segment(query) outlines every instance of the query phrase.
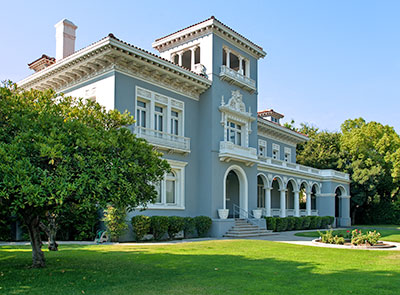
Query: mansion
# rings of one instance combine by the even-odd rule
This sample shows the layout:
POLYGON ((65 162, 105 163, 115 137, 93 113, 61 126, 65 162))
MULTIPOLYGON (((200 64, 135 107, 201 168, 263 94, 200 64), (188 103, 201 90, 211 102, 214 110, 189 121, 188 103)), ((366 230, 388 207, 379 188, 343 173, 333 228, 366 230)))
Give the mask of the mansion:
POLYGON ((136 124, 130 128, 137 136, 145 139, 162 153, 173 169, 157 187, 158 197, 155 203, 149 205, 146 211, 130 214, 193 216, 205 215, 213 219, 211 235, 217 237, 224 235, 235 223, 235 217, 251 220, 264 216, 335 216, 337 226, 350 226, 350 180, 348 174, 332 170, 322 170, 296 164, 296 145, 308 140, 307 136, 284 127, 280 122, 283 115, 270 109, 258 113, 258 61, 266 56, 266 51, 215 18, 215 16, 156 40, 152 45, 159 55, 154 54, 123 41, 111 34, 80 50, 75 51, 76 25, 65 19, 56 24, 56 58, 44 55, 28 65, 35 73, 17 83, 21 88, 42 90, 50 88, 68 95, 97 101, 108 109, 126 110, 135 116, 136 124))

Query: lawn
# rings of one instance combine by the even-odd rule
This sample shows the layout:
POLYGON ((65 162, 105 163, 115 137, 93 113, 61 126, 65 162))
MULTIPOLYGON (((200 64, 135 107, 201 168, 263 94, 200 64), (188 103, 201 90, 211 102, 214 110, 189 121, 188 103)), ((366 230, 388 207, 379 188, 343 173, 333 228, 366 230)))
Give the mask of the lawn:
POLYGON ((91 246, 61 245, 59 252, 46 252, 48 268, 42 269, 29 269, 31 254, 29 247, 0 247, 0 294, 97 294, 269 294, 398 294, 400 287, 400 251, 368 251, 310 247, 265 241, 249 240, 218 240, 170 245, 95 245, 91 246))

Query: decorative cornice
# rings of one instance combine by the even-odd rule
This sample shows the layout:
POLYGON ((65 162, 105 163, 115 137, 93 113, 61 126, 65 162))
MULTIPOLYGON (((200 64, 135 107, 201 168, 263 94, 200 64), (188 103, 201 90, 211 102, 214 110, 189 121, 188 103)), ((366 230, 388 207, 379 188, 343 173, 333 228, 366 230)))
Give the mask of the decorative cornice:
POLYGON ((257 122, 258 134, 265 137, 272 138, 292 146, 296 146, 296 144, 304 142, 310 140, 307 136, 300 134, 294 131, 282 126, 261 118, 257 118, 257 122))
POLYGON ((112 37, 108 37, 83 49, 45 69, 30 76, 18 83, 20 87, 27 89, 33 88, 41 90, 51 88, 59 92, 69 88, 82 82, 111 70, 118 70, 154 83, 160 84, 164 87, 192 98, 199 99, 200 94, 211 86, 211 81, 182 68, 158 57, 122 42, 112 37))
POLYGON ((213 17, 212 17, 204 21, 164 37, 156 40, 152 45, 152 47, 162 52, 199 37, 210 33, 214 33, 245 51, 257 59, 265 57, 266 53, 262 48, 236 32, 213 17))

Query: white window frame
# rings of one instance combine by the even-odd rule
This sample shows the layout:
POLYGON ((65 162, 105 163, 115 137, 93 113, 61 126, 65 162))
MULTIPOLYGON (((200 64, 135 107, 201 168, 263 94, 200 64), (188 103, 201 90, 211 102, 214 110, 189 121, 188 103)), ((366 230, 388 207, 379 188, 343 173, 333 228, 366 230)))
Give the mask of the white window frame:
POLYGON ((238 123, 231 120, 227 120, 227 136, 226 141, 228 141, 234 143, 235 145, 242 146, 243 142, 243 129, 242 125, 238 123), (232 133, 234 136, 233 142, 232 139, 232 133))
MULTIPOLYGON (((137 101, 142 101, 146 103, 146 123, 147 129, 156 130, 154 129, 155 115, 155 107, 158 106, 163 108, 163 130, 162 132, 166 133, 171 134, 171 110, 178 112, 178 136, 184 136, 184 102, 164 95, 153 91, 136 86, 136 90, 135 105, 136 107, 135 114, 137 114, 137 101)), ((140 126, 137 121, 136 126, 140 126)))
POLYGON ((280 160, 280 146, 277 144, 273 143, 272 146, 272 158, 278 160, 280 160), (276 154, 273 153, 276 152, 276 154))
POLYGON ((267 154, 267 144, 265 140, 259 139, 258 142, 258 155, 263 158, 265 158, 267 154))
POLYGON ((291 163, 292 162, 291 159, 291 149, 287 147, 285 147, 284 150, 284 161, 287 162, 291 163))
POLYGON ((171 167, 171 171, 175 174, 175 203, 167 203, 166 198, 166 182, 168 179, 167 173, 164 178, 160 183, 161 187, 161 202, 152 204, 153 203, 148 203, 148 209, 158 209, 163 210, 161 209, 185 210, 185 169, 187 162, 166 159, 168 163, 169 163, 171 167))
POLYGON ((135 117, 136 121, 136 125, 144 128, 148 128, 149 124, 149 101, 142 99, 137 99, 136 102, 136 115, 135 117), (143 111, 145 114, 145 126, 142 126, 142 119, 143 111), (145 105, 145 107, 139 106, 138 102, 144 103, 145 105), (140 111, 140 115, 138 119, 138 111, 140 111))

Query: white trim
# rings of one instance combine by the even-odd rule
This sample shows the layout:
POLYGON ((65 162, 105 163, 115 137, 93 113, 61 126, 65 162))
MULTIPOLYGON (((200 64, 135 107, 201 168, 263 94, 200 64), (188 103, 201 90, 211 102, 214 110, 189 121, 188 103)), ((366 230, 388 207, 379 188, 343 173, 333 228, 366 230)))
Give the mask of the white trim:
POLYGON ((176 194, 175 198, 176 198, 175 204, 167 204, 165 200, 166 196, 165 191, 165 185, 166 177, 162 181, 161 189, 162 195, 162 204, 158 203, 154 204, 148 204, 147 207, 150 210, 156 209, 169 210, 185 210, 185 168, 188 163, 186 162, 173 160, 165 159, 170 165, 172 170, 176 175, 176 179, 175 186, 176 194))
POLYGON ((239 207, 248 212, 248 183, 247 176, 244 170, 240 166, 236 165, 231 166, 226 169, 223 179, 223 209, 226 209, 226 180, 229 172, 232 171, 236 172, 239 180, 239 207))

